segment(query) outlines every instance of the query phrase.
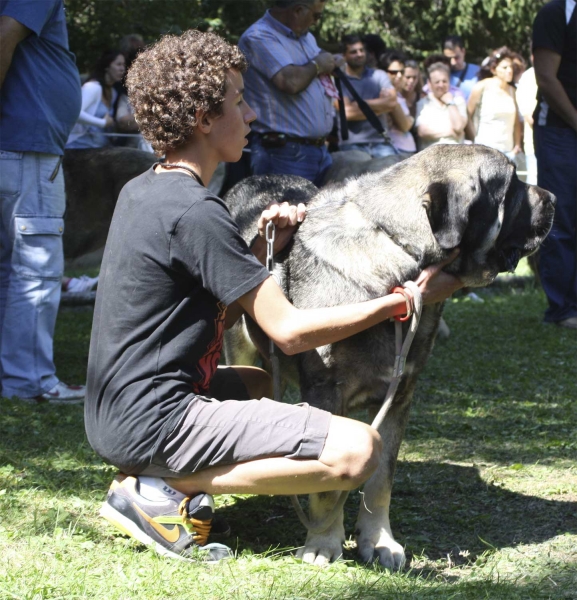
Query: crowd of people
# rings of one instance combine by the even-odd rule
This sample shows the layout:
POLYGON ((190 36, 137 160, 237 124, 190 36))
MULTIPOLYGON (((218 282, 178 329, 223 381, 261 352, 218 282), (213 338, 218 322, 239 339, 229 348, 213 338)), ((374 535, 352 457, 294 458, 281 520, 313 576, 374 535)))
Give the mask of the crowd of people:
MULTIPOLYGON (((278 226, 275 250, 281 250, 305 216, 305 206, 274 205, 262 213, 257 234, 250 248, 242 239, 224 203, 205 188, 219 163, 239 161, 252 128, 251 163, 253 173, 297 174, 319 183, 332 161, 326 140, 335 126, 343 145, 376 156, 409 153, 435 143, 483 142, 515 158, 521 147, 521 120, 514 87, 524 61, 506 48, 497 49, 478 69, 467 62, 464 42, 454 35, 445 40, 441 54, 428 57, 422 68, 399 52, 387 52, 379 38, 345 37, 341 57, 321 50, 309 29, 321 19, 326 0, 279 0, 242 35, 237 48, 215 35, 190 30, 181 36, 168 36, 141 52, 106 52, 82 87, 68 43, 63 0, 1 0, 0 5, 2 135, 0 139, 1 248, 0 293, 0 377, 3 396, 36 402, 73 402, 84 398, 87 436, 95 451, 122 472, 111 486, 102 514, 120 529, 172 556, 197 556, 199 549, 213 562, 232 554, 226 546, 207 542, 213 515, 212 493, 294 494, 354 488, 366 481, 378 466, 381 437, 365 424, 309 407, 248 400, 272 394, 269 376, 251 367, 216 368, 225 330, 246 312, 284 352, 296 353, 335 342, 407 311, 406 295, 396 292, 359 304, 300 310, 290 304, 265 267, 264 229, 269 221, 278 226), (65 147, 82 150, 108 143, 110 129, 135 131, 136 126, 163 160, 125 186, 118 200, 103 260, 90 347, 87 388, 65 384, 56 376, 52 342, 63 277, 64 184, 61 165, 65 147), (342 107, 332 74, 339 63, 348 80, 342 107), (348 137, 336 119, 337 105, 347 120, 348 137)), ((549 306, 544 320, 577 329, 575 274, 575 180, 577 116, 574 0, 553 0, 540 11, 534 25, 533 45, 538 95, 534 123, 539 184, 558 195, 557 216, 541 255, 541 275, 549 306)), ((441 269, 458 255, 456 249, 445 262, 428 268, 416 278, 425 304, 441 302, 463 285, 441 269)), ((531 109, 524 101, 520 113, 526 117, 531 109)))
MULTIPOLYGON (((317 168, 305 156, 323 156, 312 181, 320 182, 330 163, 325 142, 332 132, 338 143, 331 149, 364 151, 374 157, 398 154, 405 157, 436 143, 479 143, 496 148, 514 160, 525 149, 526 181, 536 184, 536 162, 532 142, 532 114, 536 104, 536 82, 533 68, 527 69, 523 56, 505 47, 497 49, 479 65, 466 61, 466 47, 458 35, 447 36, 442 44, 442 53, 429 55, 421 65, 401 50, 388 50, 380 35, 344 35, 341 52, 335 55, 320 51, 309 30, 284 24, 293 35, 304 37, 305 48, 284 45, 289 62, 279 69, 277 48, 274 57, 262 51, 266 46, 264 40, 282 32, 283 21, 268 13, 242 36, 240 44, 252 67, 247 74, 247 98, 258 114, 251 139, 251 173, 271 173, 268 148, 274 147, 277 155, 283 153, 289 163, 295 161, 317 168), (345 75, 382 124, 384 135, 367 118, 346 87, 342 97, 347 123, 347 137, 343 140, 338 113, 340 100, 334 84, 334 68, 342 67, 345 75), (315 59, 304 64, 311 78, 298 72, 298 62, 310 56, 315 59), (313 92, 315 86, 322 88, 322 103, 314 104, 319 95, 313 92), (278 132, 285 135, 279 141, 278 132)), ((140 135, 124 82, 125 73, 145 44, 140 34, 130 34, 121 39, 118 50, 104 50, 83 84, 81 113, 66 142, 66 149, 100 148, 110 145, 131 146, 153 151, 140 135)))

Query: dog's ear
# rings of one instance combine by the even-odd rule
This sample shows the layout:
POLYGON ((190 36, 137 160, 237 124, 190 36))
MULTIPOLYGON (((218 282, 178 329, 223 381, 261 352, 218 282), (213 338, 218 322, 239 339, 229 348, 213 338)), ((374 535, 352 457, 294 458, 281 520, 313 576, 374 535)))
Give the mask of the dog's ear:
POLYGON ((450 176, 445 181, 431 183, 423 197, 423 205, 426 210, 432 231, 440 247, 445 250, 457 247, 460 243, 469 221, 469 210, 474 199, 477 195, 477 186, 464 178, 450 176))

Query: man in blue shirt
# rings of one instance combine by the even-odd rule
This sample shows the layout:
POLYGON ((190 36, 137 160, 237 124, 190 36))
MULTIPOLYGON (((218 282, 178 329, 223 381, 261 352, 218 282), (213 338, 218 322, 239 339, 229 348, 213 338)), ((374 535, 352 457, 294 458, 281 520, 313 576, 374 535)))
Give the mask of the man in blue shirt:
POLYGON ((78 402, 84 397, 84 386, 68 386, 57 378, 53 361, 53 335, 60 298, 64 261, 62 244, 65 204, 64 180, 61 167, 64 145, 79 114, 81 102, 80 83, 73 54, 69 51, 63 0, 1 0, 0 5, 0 189, 0 379, 3 396, 42 402, 78 402))
POLYGON ((239 46, 250 64, 245 77, 245 98, 255 111, 257 118, 253 126, 254 136, 251 147, 251 166, 254 174, 274 173, 299 175, 319 184, 332 162, 325 143, 333 124, 333 110, 330 96, 334 88, 329 77, 335 66, 332 54, 320 50, 309 28, 321 18, 327 0, 276 0, 275 5, 240 37, 239 46))
POLYGON ((459 88, 467 101, 471 92, 478 79, 479 66, 465 61, 466 52, 462 38, 456 35, 452 35, 445 38, 443 45, 443 53, 451 62, 451 73, 450 84, 459 88))

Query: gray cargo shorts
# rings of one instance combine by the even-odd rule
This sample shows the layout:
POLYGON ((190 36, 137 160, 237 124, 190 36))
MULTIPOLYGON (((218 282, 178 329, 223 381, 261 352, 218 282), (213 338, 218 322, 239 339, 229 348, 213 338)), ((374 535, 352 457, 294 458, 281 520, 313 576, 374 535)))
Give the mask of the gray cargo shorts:
POLYGON ((322 453, 330 424, 331 413, 312 407, 307 404, 293 405, 276 402, 267 398, 259 400, 242 400, 248 396, 245 386, 233 368, 219 368, 211 384, 210 392, 215 398, 197 396, 190 404, 174 430, 161 441, 150 464, 139 474, 160 477, 183 477, 197 471, 211 467, 235 464, 269 457, 284 457, 298 459, 318 459, 322 453), (241 400, 224 399, 233 397, 241 400))

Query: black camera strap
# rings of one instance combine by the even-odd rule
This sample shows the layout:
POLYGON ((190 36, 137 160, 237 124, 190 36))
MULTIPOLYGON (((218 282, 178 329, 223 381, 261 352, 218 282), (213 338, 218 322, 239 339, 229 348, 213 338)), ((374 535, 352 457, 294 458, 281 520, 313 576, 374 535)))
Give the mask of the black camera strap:
POLYGON ((345 112, 344 102, 343 98, 342 85, 344 85, 353 98, 357 103, 361 111, 369 122, 378 133, 382 135, 384 141, 388 144, 398 153, 385 128, 380 120, 368 104, 358 93, 353 86, 349 79, 340 68, 335 67, 333 74, 339 95, 339 113, 341 124, 341 137, 344 141, 348 140, 348 129, 345 112))

